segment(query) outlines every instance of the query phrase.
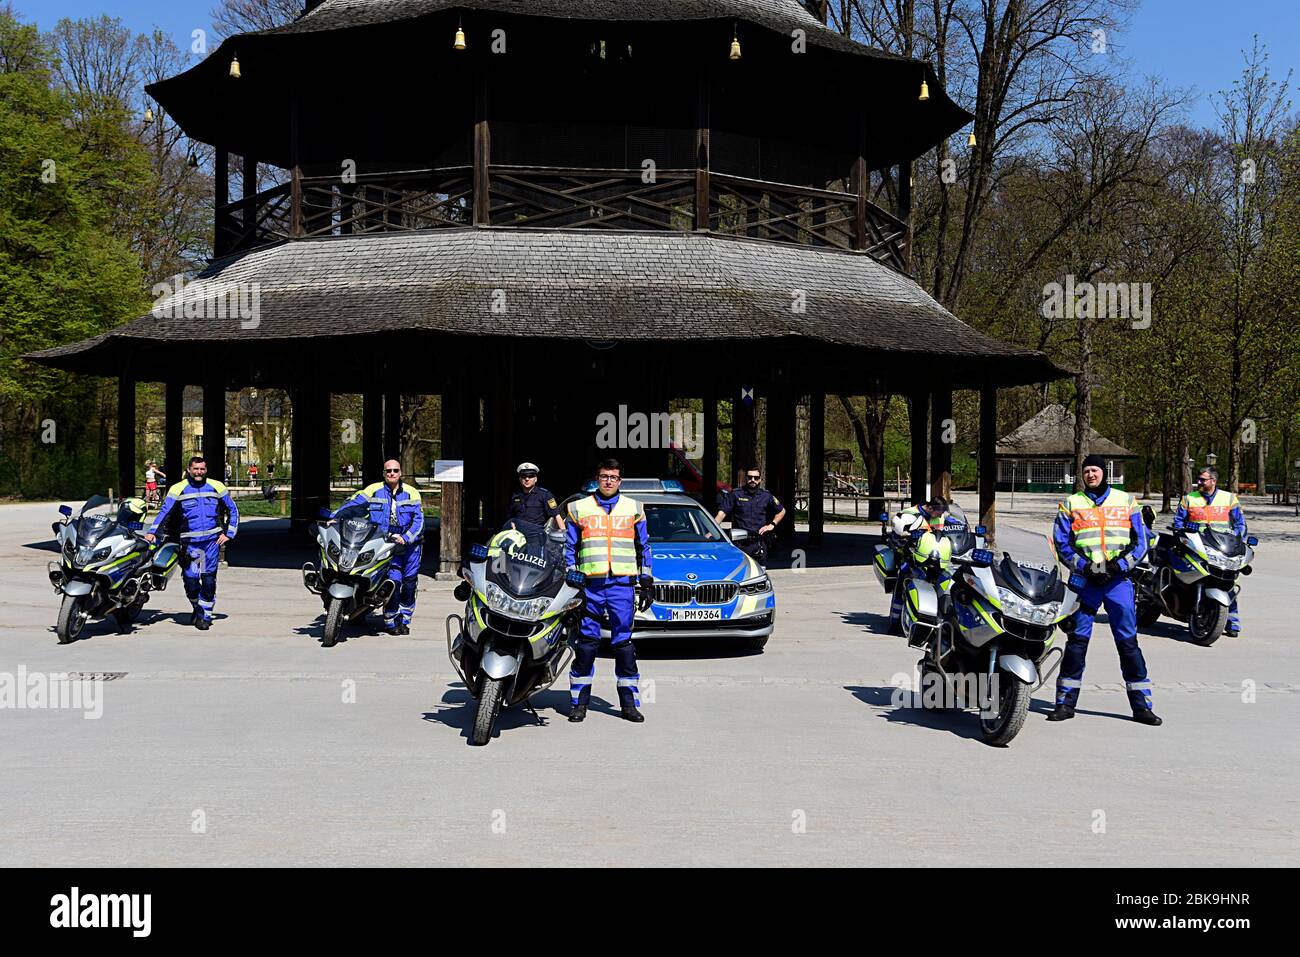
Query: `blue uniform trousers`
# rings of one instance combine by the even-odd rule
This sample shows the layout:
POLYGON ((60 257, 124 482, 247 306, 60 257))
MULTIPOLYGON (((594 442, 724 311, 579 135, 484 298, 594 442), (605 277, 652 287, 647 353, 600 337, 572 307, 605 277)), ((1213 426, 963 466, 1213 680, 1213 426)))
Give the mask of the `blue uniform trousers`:
POLYGON ((195 615, 208 621, 212 621, 216 591, 216 578, 219 564, 220 550, 217 536, 185 540, 181 555, 183 562, 182 573, 185 592, 191 603, 195 615))
POLYGON ((1057 704, 1074 708, 1079 697, 1088 645, 1097 611, 1104 606, 1115 641, 1131 708, 1135 711, 1152 709, 1151 684, 1144 659, 1137 641, 1135 599, 1132 583, 1125 577, 1117 577, 1104 584, 1087 583, 1078 590, 1080 606, 1074 615, 1073 632, 1068 639, 1057 681, 1057 704))
POLYGON ((601 640, 601 623, 591 617, 608 618, 618 691, 621 706, 640 705, 638 665, 631 635, 635 610, 634 588, 630 578, 589 578, 585 589, 586 611, 580 623, 579 635, 575 638, 575 652, 570 671, 571 701, 573 705, 587 705, 595 672, 595 663, 601 640))
POLYGON ((422 555, 422 544, 416 543, 398 551, 388 567, 386 577, 395 582, 395 588, 385 606, 384 615, 385 628, 391 631, 400 623, 409 626, 415 609, 418 578, 422 555))

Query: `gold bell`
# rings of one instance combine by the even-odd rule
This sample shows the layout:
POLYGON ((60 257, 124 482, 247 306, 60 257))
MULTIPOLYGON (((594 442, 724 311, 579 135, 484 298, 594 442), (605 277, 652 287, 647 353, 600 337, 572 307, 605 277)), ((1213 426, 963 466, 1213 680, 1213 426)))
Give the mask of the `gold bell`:
POLYGON ((144 125, 150 125, 154 120, 154 114, 151 107, 147 106, 143 118, 144 125))
POLYGON ((458 23, 458 28, 456 32, 453 46, 453 50, 462 51, 466 49, 466 40, 463 28, 463 24, 458 23))
POLYGON ((968 140, 968 146, 974 148, 977 144, 976 136, 973 130, 969 135, 968 140))
POLYGON ((232 61, 229 70, 229 77, 237 79, 241 77, 241 70, 238 59, 237 56, 232 56, 232 61))
POLYGON ((738 34, 733 33, 733 40, 730 47, 729 59, 734 60, 738 60, 742 58, 741 47, 738 38, 738 34))
POLYGON ((930 97, 927 80, 923 79, 920 88, 919 101, 927 101, 930 97))

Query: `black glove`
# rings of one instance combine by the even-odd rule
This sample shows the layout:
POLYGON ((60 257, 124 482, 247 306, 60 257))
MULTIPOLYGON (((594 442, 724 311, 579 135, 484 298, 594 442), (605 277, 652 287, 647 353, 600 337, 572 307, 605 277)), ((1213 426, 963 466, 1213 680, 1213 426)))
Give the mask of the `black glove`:
POLYGON ((1091 563, 1085 573, 1089 581, 1094 584, 1103 585, 1110 581, 1113 571, 1109 562, 1104 560, 1096 563, 1091 563))
POLYGON ((638 611, 644 612, 650 607, 654 599, 654 580, 652 576, 646 575, 642 575, 639 579, 640 592, 638 603, 638 611))

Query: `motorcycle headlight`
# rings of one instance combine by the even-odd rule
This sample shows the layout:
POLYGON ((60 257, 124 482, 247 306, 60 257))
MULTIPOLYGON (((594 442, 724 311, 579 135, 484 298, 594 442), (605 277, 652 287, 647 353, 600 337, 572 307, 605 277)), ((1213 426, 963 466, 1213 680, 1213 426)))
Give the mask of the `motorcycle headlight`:
POLYGON ((1245 562, 1245 556, 1230 557, 1218 554, 1210 560, 1213 565, 1223 569, 1232 571, 1239 570, 1245 562))
POLYGON ((1055 622, 1059 614, 1061 603, 1057 601, 1040 604, 1029 601, 1005 587, 999 587, 999 599, 1004 616, 1036 625, 1048 625, 1055 622))
POLYGON ((357 558, 357 564, 364 566, 368 565, 373 561, 375 553, 373 549, 361 553, 357 558))
POLYGON ((488 583, 486 591, 487 605, 494 610, 525 620, 537 620, 549 607, 551 599, 545 597, 531 600, 523 600, 515 598, 493 583, 488 583))
POLYGON ((358 560, 358 554, 356 549, 352 548, 344 549, 341 556, 337 561, 341 570, 350 570, 355 566, 358 560))
POLYGON ((337 562, 342 552, 336 542, 330 542, 326 548, 327 555, 333 560, 337 562))

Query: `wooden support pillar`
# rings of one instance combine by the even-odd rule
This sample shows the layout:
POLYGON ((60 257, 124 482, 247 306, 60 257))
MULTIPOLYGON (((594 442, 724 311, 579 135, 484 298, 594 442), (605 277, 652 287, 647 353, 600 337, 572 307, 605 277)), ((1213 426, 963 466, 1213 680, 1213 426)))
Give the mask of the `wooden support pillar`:
POLYGON ((701 495, 702 504, 712 514, 716 511, 717 503, 718 457, 718 432, 717 391, 712 381, 706 385, 703 400, 703 434, 702 439, 703 459, 701 465, 702 484, 701 495))
POLYGON ((330 506, 330 398, 328 390, 309 364, 305 363, 299 379, 292 387, 292 440, 293 450, 292 491, 292 525, 295 530, 305 530, 307 524, 317 520, 320 509, 330 506))
POLYGON ((996 453, 997 431, 997 388, 991 385, 981 388, 979 414, 978 486, 979 496, 979 521, 986 529, 987 541, 992 545, 996 543, 996 493, 997 471, 996 453))
POLYGON ((473 141, 473 186, 473 225, 489 225, 491 220, 490 184, 491 142, 490 136, 488 78, 485 65, 481 59, 476 66, 473 141))
POLYGON ((732 453, 731 472, 727 482, 733 488, 743 488, 744 484, 740 476, 743 471, 757 464, 757 422, 757 389, 752 378, 747 385, 733 387, 732 394, 733 409, 732 424, 732 453))
POLYGON ((777 539, 784 545, 790 545, 794 541, 795 518, 794 514, 796 475, 795 396, 787 383, 775 385, 767 401, 766 446, 767 470, 765 484, 781 502, 788 512, 786 519, 777 528, 777 539))
MULTIPOLYGON (((226 432, 225 410, 226 398, 226 380, 220 357, 213 356, 204 371, 202 410, 203 424, 203 454, 206 461, 208 476, 224 482, 225 474, 226 432)), ((236 481, 240 480, 238 476, 231 476, 236 481)))
MULTIPOLYGON (((458 569, 463 550, 463 501, 464 483, 445 482, 441 486, 439 555, 439 572, 454 575, 458 569)), ((447 381, 441 396, 441 458, 451 460, 463 460, 465 456, 464 433, 464 398, 458 378, 447 381)))
POLYGON ((710 184, 711 154, 711 96, 712 76, 710 68, 706 65, 701 67, 698 80, 697 109, 695 205, 694 226, 696 230, 709 230, 711 222, 710 184))
POLYGON ((166 482, 170 484, 180 481, 184 470, 185 452, 183 445, 183 410, 185 383, 173 380, 167 382, 165 388, 164 432, 164 460, 163 469, 166 474, 166 482))
POLYGON ((947 500, 951 500, 951 485, 952 455, 955 433, 952 417, 952 394, 950 389, 937 389, 932 396, 931 423, 930 474, 931 496, 942 496, 947 500))
POLYGON ((402 453, 401 430, 401 395, 396 389, 390 387, 384 391, 383 412, 384 421, 383 436, 383 460, 396 459, 400 462, 402 453))
POLYGON ((912 190, 913 162, 909 161, 898 165, 898 199, 899 203, 898 216, 906 225, 906 231, 904 241, 904 264, 905 272, 910 275, 912 271, 912 190))
POLYGON ((218 258, 230 251, 231 225, 229 215, 229 152, 223 144, 215 144, 214 151, 214 256, 218 258))
POLYGON ((293 238, 304 236, 304 224, 301 155, 301 122, 299 97, 296 89, 290 92, 289 166, 290 176, 290 233, 293 238))
POLYGON ((363 396, 362 447, 361 473, 364 484, 370 484, 382 480, 382 464, 385 458, 383 437, 384 431, 383 403, 384 397, 377 383, 368 382, 363 396))
POLYGON ((809 502, 808 511, 809 533, 809 545, 818 546, 823 543, 824 527, 824 493, 825 459, 824 452, 825 396, 821 391, 815 390, 810 394, 809 415, 809 502))
POLYGON ((134 495, 137 479, 136 456, 136 382, 125 365, 118 379, 117 413, 118 463, 118 494, 123 498, 134 495))
POLYGON ((490 471, 486 485, 487 495, 484 505, 485 523, 490 527, 498 527, 505 519, 510 496, 517 485, 514 468, 518 463, 515 435, 515 376, 516 358, 513 344, 507 344, 502 352, 500 365, 495 371, 488 409, 489 415, 487 432, 489 437, 487 464, 490 471))
POLYGON ((919 392, 909 398, 909 413, 911 460, 910 500, 912 504, 919 504, 927 500, 927 470, 929 393, 919 392))
POLYGON ((256 245, 255 233, 257 213, 255 198, 257 191, 257 176, 258 162, 255 157, 248 155, 242 156, 241 231, 244 238, 243 245, 256 245))

